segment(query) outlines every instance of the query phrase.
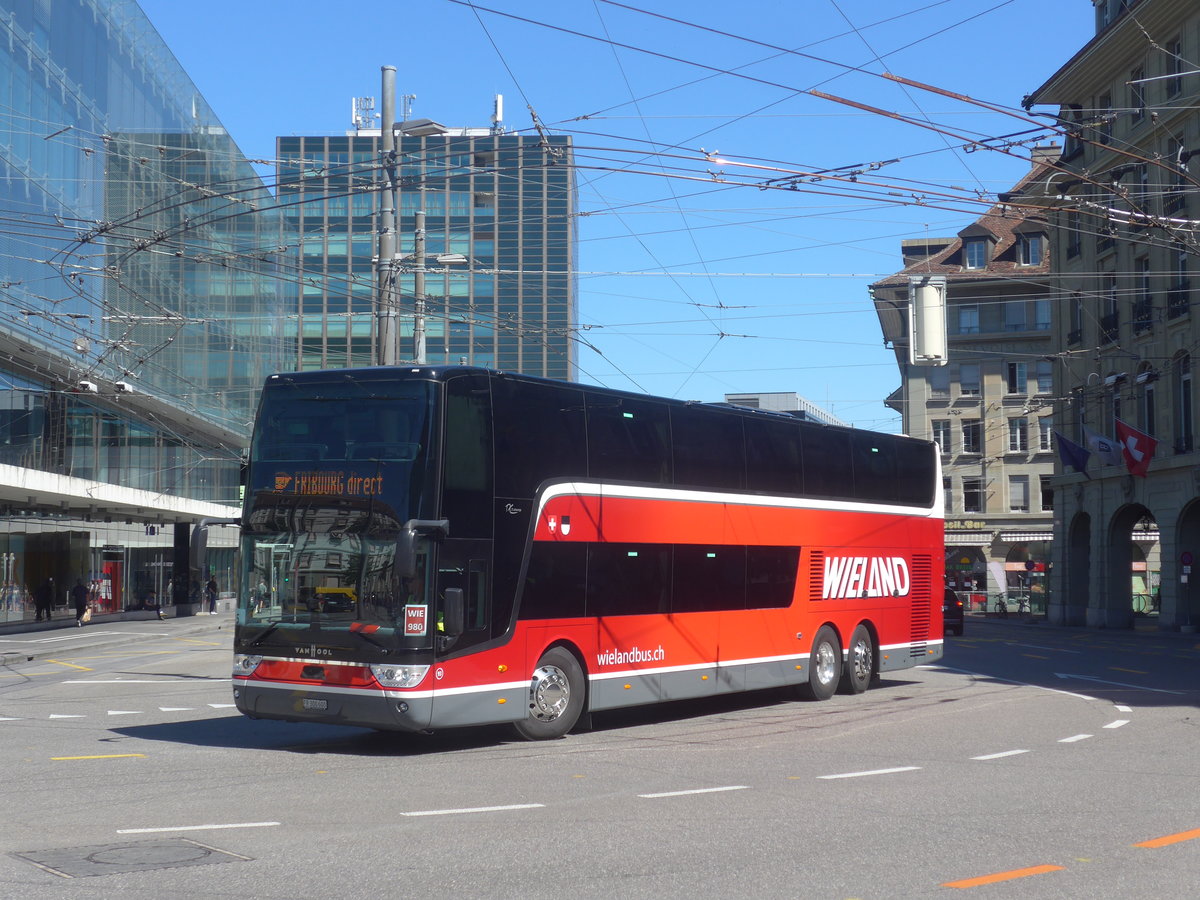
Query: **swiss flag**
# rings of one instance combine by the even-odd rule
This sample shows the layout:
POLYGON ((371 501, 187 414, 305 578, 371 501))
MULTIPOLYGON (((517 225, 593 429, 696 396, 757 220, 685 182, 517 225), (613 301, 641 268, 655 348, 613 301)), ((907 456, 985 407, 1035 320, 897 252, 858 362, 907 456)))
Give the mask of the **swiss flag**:
POLYGON ((1116 431, 1125 463, 1131 474, 1146 477, 1148 467, 1152 459, 1158 442, 1148 435, 1133 428, 1120 420, 1116 420, 1116 431))

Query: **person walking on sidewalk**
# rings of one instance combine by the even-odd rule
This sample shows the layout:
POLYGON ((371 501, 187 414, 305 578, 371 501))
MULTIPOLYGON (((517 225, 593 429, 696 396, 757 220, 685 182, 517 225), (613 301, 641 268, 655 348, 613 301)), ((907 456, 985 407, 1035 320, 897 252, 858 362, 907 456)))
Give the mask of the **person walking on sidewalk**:
POLYGON ((41 622, 44 616, 46 621, 51 621, 51 611, 53 603, 53 597, 54 587, 52 578, 48 578, 36 589, 35 596, 35 604, 36 616, 35 621, 41 622))
POLYGON ((205 591, 205 597, 207 604, 209 615, 217 615, 216 607, 218 596, 218 585, 214 575, 208 582, 205 591))
POLYGON ((87 589, 82 583, 80 579, 77 579, 74 586, 71 591, 71 595, 76 615, 77 623, 77 627, 82 627, 90 617, 88 614, 88 594, 87 589))

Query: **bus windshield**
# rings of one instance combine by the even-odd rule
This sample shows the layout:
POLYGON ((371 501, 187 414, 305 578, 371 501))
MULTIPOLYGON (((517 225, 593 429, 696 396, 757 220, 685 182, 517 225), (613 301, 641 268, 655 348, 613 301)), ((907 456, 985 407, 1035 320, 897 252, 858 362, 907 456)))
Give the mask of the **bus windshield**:
POLYGON ((425 605, 426 544, 421 544, 416 555, 416 570, 412 577, 401 574, 396 566, 396 539, 378 539, 359 534, 281 532, 276 534, 244 536, 241 550, 247 576, 240 606, 240 623, 282 627, 284 632, 299 626, 307 632, 365 630, 365 634, 386 638, 403 633, 407 606, 425 605))
MULTIPOLYGON (((239 623, 271 630, 270 642, 288 641, 289 632, 305 630, 296 640, 330 639, 351 633, 382 643, 405 635, 406 606, 411 625, 414 606, 426 604, 424 550, 417 546, 415 578, 411 561, 396 565, 405 523, 433 511, 436 497, 435 432, 436 385, 422 381, 399 383, 346 376, 336 381, 305 384, 303 393, 283 375, 266 383, 251 447, 242 544, 242 589, 239 593, 239 623)), ((408 628, 407 635, 413 636, 426 629, 408 628)))

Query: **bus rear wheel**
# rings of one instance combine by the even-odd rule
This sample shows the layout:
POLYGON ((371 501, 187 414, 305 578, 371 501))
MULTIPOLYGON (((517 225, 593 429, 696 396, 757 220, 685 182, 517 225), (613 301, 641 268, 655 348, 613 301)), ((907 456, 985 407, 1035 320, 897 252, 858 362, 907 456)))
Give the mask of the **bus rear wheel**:
POLYGON ((869 686, 874 674, 875 657, 874 644, 869 629, 860 623, 855 629, 851 637, 844 665, 840 687, 843 693, 856 694, 864 692, 869 686))
POLYGON ((822 626, 818 631, 814 640, 809 662, 808 684, 802 687, 802 694, 812 700, 827 700, 836 692, 842 669, 842 660, 840 643, 835 632, 828 626, 822 626))
POLYGON ((576 724, 583 710, 585 692, 582 668, 573 654, 561 647, 552 647, 540 658, 531 679, 527 715, 514 724, 519 735, 530 740, 544 740, 562 737, 576 724))

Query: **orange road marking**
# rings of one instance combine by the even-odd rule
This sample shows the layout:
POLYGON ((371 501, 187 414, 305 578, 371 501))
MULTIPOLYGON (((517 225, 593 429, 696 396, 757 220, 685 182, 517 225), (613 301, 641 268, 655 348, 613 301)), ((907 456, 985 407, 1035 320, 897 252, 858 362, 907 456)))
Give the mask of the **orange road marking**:
POLYGON ((1027 868, 996 873, 969 879, 945 883, 941 886, 957 888, 970 888, 1042 874, 1063 870, 1063 866, 1049 865, 1042 865, 1027 868))
POLYGON ((53 659, 47 659, 46 662, 64 666, 84 671, 92 671, 91 668, 62 661, 53 659))
POLYGON ((1140 674, 1144 675, 1149 673, 1142 670, 1138 670, 1113 666, 1110 666, 1109 669, 1113 671, 1117 671, 1135 674, 1140 674))
POLYGON ((1200 838, 1200 829, 1195 829, 1170 835, 1135 844, 1132 846, 1144 848, 1158 848, 1172 844, 1190 840, 1200 838))
POLYGON ((146 754, 136 753, 128 754, 97 755, 79 756, 57 757, 50 758, 53 761, 66 761, 85 760, 106 759, 129 758, 145 758, 146 754))

